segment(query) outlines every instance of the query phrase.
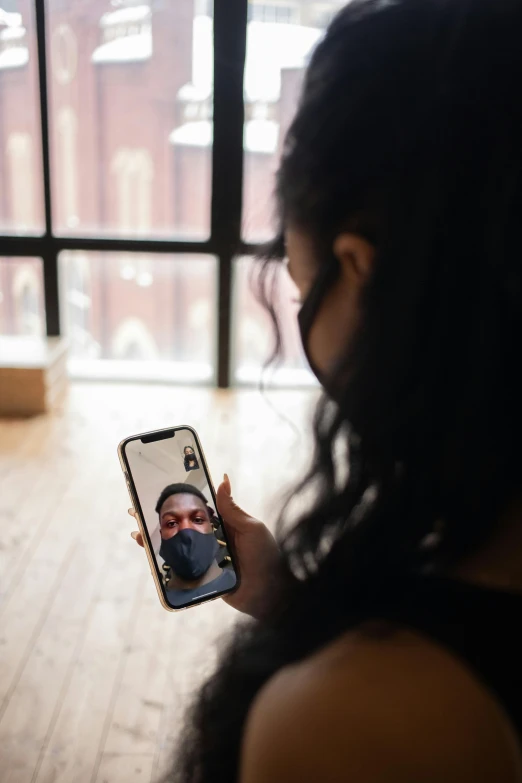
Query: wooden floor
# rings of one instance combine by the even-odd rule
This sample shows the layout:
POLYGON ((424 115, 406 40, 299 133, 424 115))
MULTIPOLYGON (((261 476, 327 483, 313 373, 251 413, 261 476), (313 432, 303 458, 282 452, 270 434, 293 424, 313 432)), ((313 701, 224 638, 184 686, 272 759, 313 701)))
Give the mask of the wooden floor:
POLYGON ((219 600, 178 614, 167 613, 159 604, 143 551, 131 540, 132 520, 126 513, 129 502, 116 454, 117 443, 128 434, 176 424, 191 424, 198 430, 216 484, 226 470, 231 478, 234 495, 243 507, 269 523, 274 519, 281 494, 310 458, 306 426, 315 395, 309 392, 270 392, 267 401, 256 391, 233 392, 154 386, 75 384, 61 412, 27 421, 0 421, 0 783, 147 783, 158 780, 167 771, 188 695, 214 663, 215 642, 240 616, 219 600))

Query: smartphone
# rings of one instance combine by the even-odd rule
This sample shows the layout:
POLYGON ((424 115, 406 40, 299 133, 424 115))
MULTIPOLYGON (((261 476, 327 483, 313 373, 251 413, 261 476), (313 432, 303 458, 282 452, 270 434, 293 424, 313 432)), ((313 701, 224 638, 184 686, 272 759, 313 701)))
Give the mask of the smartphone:
POLYGON ((133 506, 136 512, 151 570, 162 606, 169 611, 182 610, 222 596, 239 587, 239 576, 228 541, 223 521, 218 512, 215 493, 199 438, 192 427, 185 425, 126 437, 118 446, 118 453, 133 506))

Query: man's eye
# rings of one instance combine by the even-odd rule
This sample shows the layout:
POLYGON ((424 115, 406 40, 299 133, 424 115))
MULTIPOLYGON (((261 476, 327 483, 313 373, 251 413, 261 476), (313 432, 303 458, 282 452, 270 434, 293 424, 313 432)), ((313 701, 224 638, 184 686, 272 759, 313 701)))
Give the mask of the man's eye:
POLYGON ((168 525, 168 527, 172 527, 178 524, 177 523, 175 520, 171 520, 167 523, 168 525))
POLYGON ((196 522, 201 524, 205 522, 205 519, 200 517, 195 518, 195 520, 196 522))

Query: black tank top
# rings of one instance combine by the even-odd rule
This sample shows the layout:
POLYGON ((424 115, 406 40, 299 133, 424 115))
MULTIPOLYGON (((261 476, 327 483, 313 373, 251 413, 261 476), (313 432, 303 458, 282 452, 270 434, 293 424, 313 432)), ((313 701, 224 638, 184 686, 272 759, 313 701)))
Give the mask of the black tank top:
POLYGON ((493 694, 504 709, 522 740, 522 628, 522 594, 470 585, 456 580, 430 577, 424 577, 411 583, 411 589, 401 603, 401 607, 393 612, 393 619, 439 643, 463 661, 471 671, 493 694))

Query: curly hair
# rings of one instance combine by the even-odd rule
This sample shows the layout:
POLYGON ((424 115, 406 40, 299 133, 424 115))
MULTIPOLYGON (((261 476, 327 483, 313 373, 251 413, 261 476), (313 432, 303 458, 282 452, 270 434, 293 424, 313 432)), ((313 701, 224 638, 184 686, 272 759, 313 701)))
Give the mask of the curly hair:
POLYGON ((502 510, 520 489, 522 373, 518 372, 522 332, 522 285, 520 231, 522 208, 522 57, 522 3, 518 0, 353 0, 333 21, 309 65, 297 114, 287 135, 276 183, 281 232, 263 264, 260 295, 278 326, 277 281, 285 225, 303 229, 313 241, 318 264, 331 263, 333 239, 343 230, 357 231, 375 246, 375 268, 364 292, 362 326, 351 345, 346 346, 334 378, 341 393, 321 399, 314 418, 315 447, 311 469, 295 492, 314 487, 317 498, 298 521, 290 526, 283 511, 277 532, 287 570, 296 577, 294 591, 266 623, 243 622, 226 644, 217 669, 195 699, 170 779, 184 783, 233 783, 237 778, 242 732, 252 699, 279 668, 305 657, 336 636, 370 618, 385 616, 390 606, 402 601, 410 579, 430 569, 442 573, 489 537, 502 510), (344 445, 348 464, 333 459, 339 445, 344 445))

